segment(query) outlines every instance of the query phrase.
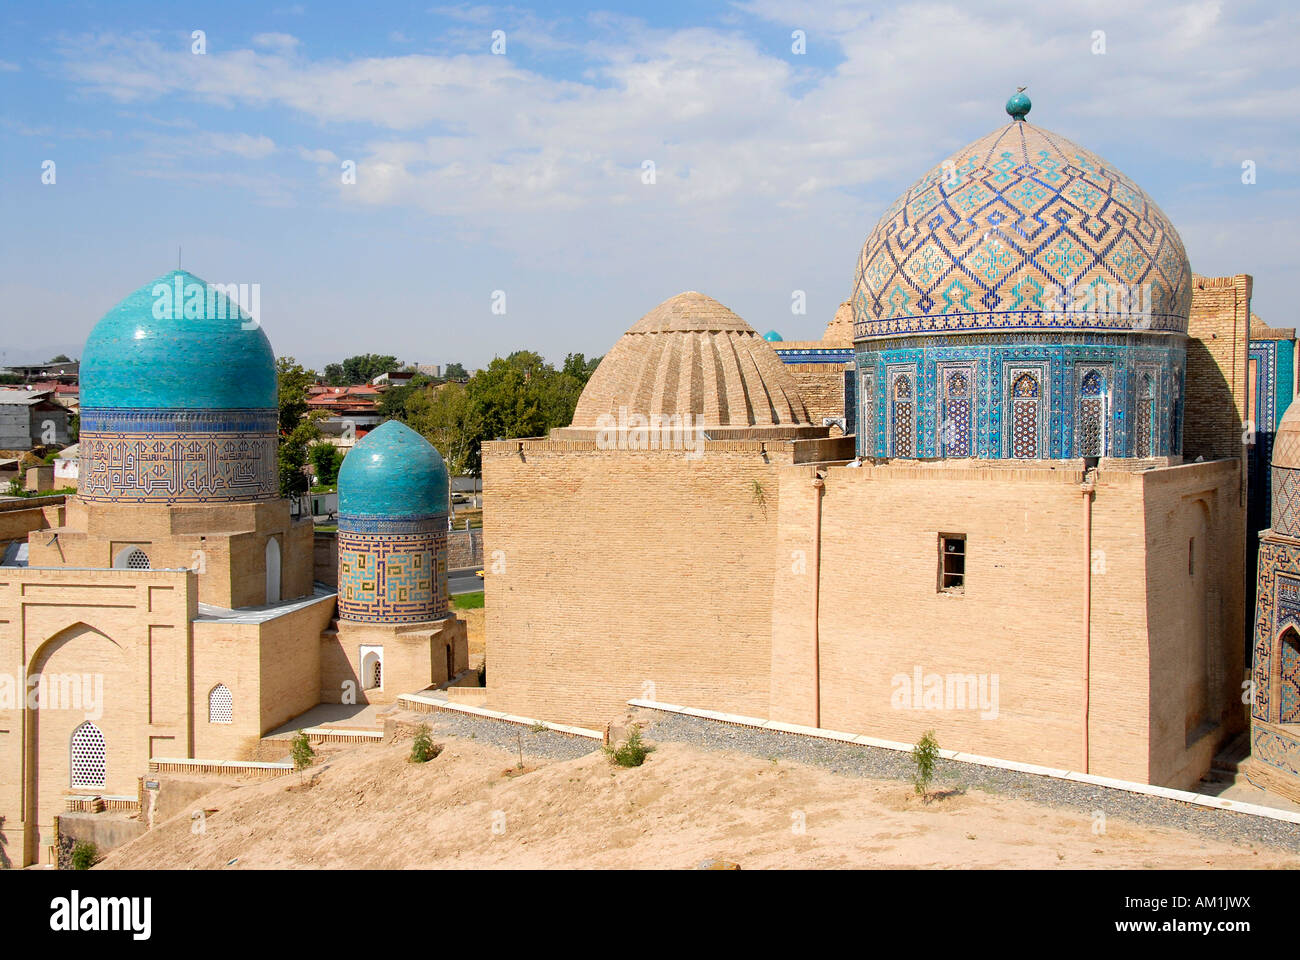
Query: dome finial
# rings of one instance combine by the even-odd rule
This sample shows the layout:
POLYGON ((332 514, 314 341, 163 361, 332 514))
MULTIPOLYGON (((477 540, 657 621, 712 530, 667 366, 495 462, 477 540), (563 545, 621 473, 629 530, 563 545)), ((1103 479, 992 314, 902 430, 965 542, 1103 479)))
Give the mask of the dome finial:
POLYGON ((1006 102, 1005 108, 1008 114, 1016 121, 1024 121, 1032 105, 1030 99, 1025 92, 1028 87, 1022 86, 1017 88, 1017 92, 1006 102))

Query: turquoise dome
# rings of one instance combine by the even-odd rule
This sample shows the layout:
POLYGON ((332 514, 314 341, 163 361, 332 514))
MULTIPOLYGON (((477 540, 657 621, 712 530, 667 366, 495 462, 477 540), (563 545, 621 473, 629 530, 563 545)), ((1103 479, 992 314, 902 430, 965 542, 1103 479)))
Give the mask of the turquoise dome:
POLYGON ((174 270, 133 292, 109 311, 94 327, 85 345, 80 370, 82 407, 116 409, 264 409, 277 407, 277 378, 273 350, 261 326, 251 326, 237 304, 201 279, 185 271, 174 270), (176 299, 177 281, 181 284, 182 298, 176 299), (203 298, 193 295, 201 287, 203 298))
POLYGON ((338 479, 339 517, 411 518, 448 514, 449 476, 442 457, 428 441, 400 421, 390 420, 368 433, 345 457, 338 479))
POLYGON ((783 342, 782 336, 774 330, 769 330, 763 337, 764 340, 768 342, 783 342))

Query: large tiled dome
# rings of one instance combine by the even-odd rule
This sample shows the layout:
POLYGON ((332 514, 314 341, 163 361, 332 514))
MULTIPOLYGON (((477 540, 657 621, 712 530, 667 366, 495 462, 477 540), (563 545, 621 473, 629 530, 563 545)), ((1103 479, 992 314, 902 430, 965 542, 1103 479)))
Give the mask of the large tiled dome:
POLYGON ((85 345, 81 367, 81 412, 78 491, 82 499, 114 503, 173 504, 271 500, 279 496, 276 456, 278 422, 277 377, 273 352, 264 331, 217 287, 178 269, 160 277, 124 298, 96 324, 85 345))
POLYGON ((81 363, 82 405, 93 408, 134 409, 228 409, 271 408, 277 406, 277 383, 273 350, 260 325, 252 322, 221 290, 185 271, 175 270, 136 290, 115 306, 96 324, 86 343, 81 363), (190 297, 197 290, 202 304, 190 297), (177 299, 178 282, 182 295, 177 299))
POLYGON ((338 477, 339 517, 366 518, 413 519, 447 515, 449 507, 449 477, 443 459, 436 449, 418 433, 399 421, 389 420, 366 435, 346 456, 338 477))
POLYGON ((716 300, 694 291, 676 295, 646 314, 611 348, 589 381, 578 402, 570 429, 598 429, 608 418, 692 416, 692 426, 759 432, 812 426, 798 387, 770 345, 746 322, 716 300))
POLYGON ((864 244, 857 264, 853 302, 856 339, 895 335, 1000 330, 1123 330, 1186 331, 1191 297, 1191 272, 1183 245, 1172 224, 1146 193, 1104 159, 1064 138, 1024 121, 1029 99, 1021 95, 1007 104, 1013 121, 960 150, 925 174, 888 208, 864 244), (1075 304, 1092 285, 1149 289, 1150 310, 1063 311, 1070 283, 1075 304))

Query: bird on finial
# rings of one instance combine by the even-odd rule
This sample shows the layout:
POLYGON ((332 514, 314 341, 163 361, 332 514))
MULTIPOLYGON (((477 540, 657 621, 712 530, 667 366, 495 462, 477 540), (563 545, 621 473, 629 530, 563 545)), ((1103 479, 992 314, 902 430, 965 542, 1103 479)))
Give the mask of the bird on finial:
POLYGON ((1017 91, 1007 102, 1005 108, 1008 114, 1016 121, 1024 121, 1027 114, 1031 108, 1031 100, 1025 93, 1027 86, 1017 87, 1017 91))

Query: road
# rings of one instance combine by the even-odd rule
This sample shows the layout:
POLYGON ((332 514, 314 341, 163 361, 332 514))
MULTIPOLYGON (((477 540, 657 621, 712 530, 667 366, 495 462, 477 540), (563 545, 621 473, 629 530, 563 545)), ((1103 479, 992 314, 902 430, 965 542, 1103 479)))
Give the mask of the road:
POLYGON ((448 571, 448 589, 452 595, 474 592, 483 590, 483 580, 475 575, 475 570, 480 568, 468 568, 468 569, 448 571))

